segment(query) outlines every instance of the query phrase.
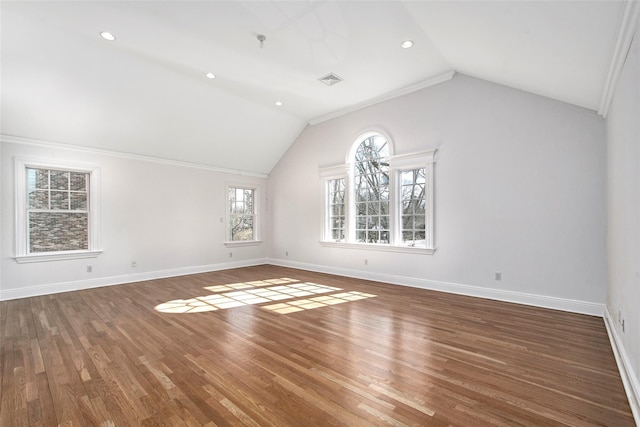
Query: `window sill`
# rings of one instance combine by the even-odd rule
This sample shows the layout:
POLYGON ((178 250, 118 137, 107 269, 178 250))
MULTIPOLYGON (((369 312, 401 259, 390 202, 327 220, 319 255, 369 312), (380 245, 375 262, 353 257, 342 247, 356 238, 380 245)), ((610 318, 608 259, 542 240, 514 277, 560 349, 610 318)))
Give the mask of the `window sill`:
POLYGON ((70 251, 62 252, 42 253, 23 255, 14 257, 17 263, 21 264, 26 263, 46 262, 53 261, 78 259, 95 258, 102 254, 102 250, 94 250, 92 251, 70 251))
POLYGON ((248 240, 244 241, 228 241, 223 244, 227 247, 238 247, 253 246, 257 246, 261 244, 263 242, 260 240, 248 240))
POLYGON ((325 247, 331 247, 348 249, 371 250, 391 252, 408 253, 416 254, 431 255, 435 253, 436 249, 434 248, 411 247, 405 246, 396 246, 375 244, 355 243, 336 242, 328 241, 321 241, 320 244, 325 247))

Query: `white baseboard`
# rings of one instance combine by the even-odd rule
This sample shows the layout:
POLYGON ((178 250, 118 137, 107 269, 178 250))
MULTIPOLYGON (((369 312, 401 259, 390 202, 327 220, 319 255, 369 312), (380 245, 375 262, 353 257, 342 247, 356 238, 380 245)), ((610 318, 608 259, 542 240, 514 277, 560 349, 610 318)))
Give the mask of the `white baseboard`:
POLYGON ((106 277, 84 280, 57 283, 10 289, 0 289, 0 301, 66 292, 142 281, 193 274, 266 264, 267 259, 252 259, 254 260, 241 261, 172 269, 106 277))
POLYGON ((601 317, 604 315, 604 304, 517 292, 446 282, 394 275, 377 273, 319 265, 288 261, 278 259, 268 258, 267 263, 275 265, 350 277, 413 287, 482 298, 515 303, 570 312, 601 317))
POLYGON ((607 330, 613 351, 618 367, 628 399, 634 418, 636 425, 640 426, 640 382, 631 364, 630 359, 626 351, 615 326, 615 322, 611 316, 606 306, 605 308, 604 317, 607 330))

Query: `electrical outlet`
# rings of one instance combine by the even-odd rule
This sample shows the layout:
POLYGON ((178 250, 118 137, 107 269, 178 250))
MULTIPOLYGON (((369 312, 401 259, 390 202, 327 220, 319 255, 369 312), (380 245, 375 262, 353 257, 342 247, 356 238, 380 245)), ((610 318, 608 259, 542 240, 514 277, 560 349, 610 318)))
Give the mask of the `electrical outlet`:
POLYGON ((289 254, 288 250, 287 249, 285 252, 285 256, 287 256, 288 258, 289 254))
POLYGON ((231 252, 229 252, 229 257, 232 257, 233 255, 233 253, 231 252))
POLYGON ((136 260, 132 260, 131 262, 131 266, 132 268, 136 268, 137 266, 137 262, 136 260))
POLYGON ((364 261, 364 265, 368 265, 368 259, 365 259, 364 261))
POLYGON ((500 272, 495 272, 495 276, 494 276, 496 281, 500 281, 502 278, 502 273, 500 272))
POLYGON ((86 269, 87 273, 91 273, 92 271, 92 265, 87 265, 86 269))

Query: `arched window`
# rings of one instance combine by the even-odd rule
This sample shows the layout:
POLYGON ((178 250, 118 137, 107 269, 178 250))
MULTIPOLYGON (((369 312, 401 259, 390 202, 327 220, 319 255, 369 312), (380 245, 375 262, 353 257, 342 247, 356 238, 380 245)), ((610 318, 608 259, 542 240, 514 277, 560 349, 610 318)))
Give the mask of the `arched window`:
POLYGON ((367 132, 356 138, 347 157, 347 164, 321 169, 321 175, 325 187, 322 243, 326 246, 354 246, 368 248, 430 253, 434 253, 433 222, 433 171, 435 150, 406 155, 394 155, 390 139, 379 132, 367 132))
POLYGON ((389 143, 385 137, 380 134, 365 134, 360 142, 356 141, 357 145, 352 161, 353 169, 353 191, 355 207, 354 212, 355 216, 354 241, 362 243, 375 243, 390 244, 390 238, 390 170, 389 166, 390 148, 389 143))

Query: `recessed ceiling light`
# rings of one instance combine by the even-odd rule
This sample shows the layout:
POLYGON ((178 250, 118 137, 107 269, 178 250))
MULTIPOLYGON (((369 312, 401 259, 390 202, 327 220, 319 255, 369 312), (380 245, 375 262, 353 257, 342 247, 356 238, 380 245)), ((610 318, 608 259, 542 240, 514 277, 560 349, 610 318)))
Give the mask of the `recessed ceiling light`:
POLYGON ((112 33, 105 31, 100 33, 100 36, 106 40, 110 41, 114 41, 116 38, 112 33))
POLYGON ((205 76, 210 79, 212 79, 216 78, 215 74, 214 74, 210 72, 207 72, 205 76))
POLYGON ((402 48, 403 48, 408 49, 406 48, 411 48, 414 44, 415 43, 411 40, 406 40, 401 43, 402 48))
POLYGON ((284 104, 280 101, 276 101, 275 104, 277 106, 281 106, 284 104))

